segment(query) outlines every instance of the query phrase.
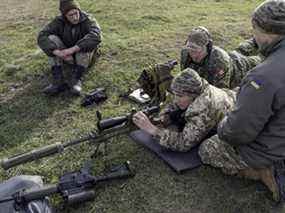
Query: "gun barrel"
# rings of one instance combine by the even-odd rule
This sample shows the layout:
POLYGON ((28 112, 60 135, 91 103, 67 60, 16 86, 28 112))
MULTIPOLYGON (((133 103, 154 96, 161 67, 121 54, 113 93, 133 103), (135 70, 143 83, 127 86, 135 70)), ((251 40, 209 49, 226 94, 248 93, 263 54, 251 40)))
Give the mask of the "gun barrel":
MULTIPOLYGON (((125 122, 127 122, 130 117, 131 114, 128 114, 124 116, 117 117, 101 120, 97 123, 98 128, 100 131, 112 128, 122 124, 125 122)), ((159 112, 159 106, 154 106, 147 108, 141 111, 148 115, 158 112, 159 112)))
POLYGON ((62 152, 64 148, 63 147, 61 143, 57 143, 55 144, 50 145, 37 149, 35 149, 29 152, 14 156, 8 159, 3 159, 1 162, 1 167, 6 170, 12 167, 25 163, 33 161, 37 159, 38 159, 58 153, 62 152))
POLYGON ((128 119, 128 117, 126 116, 121 116, 119 117, 111 118, 102 120, 98 122, 98 128, 100 131, 114 127, 118 125, 120 125, 127 121, 128 119))
POLYGON ((50 195, 54 194, 58 192, 58 186, 56 185, 48 185, 50 186, 45 186, 38 189, 34 189, 30 191, 24 192, 23 193, 25 194, 21 195, 24 197, 25 202, 29 202, 34 200, 38 200, 50 195))

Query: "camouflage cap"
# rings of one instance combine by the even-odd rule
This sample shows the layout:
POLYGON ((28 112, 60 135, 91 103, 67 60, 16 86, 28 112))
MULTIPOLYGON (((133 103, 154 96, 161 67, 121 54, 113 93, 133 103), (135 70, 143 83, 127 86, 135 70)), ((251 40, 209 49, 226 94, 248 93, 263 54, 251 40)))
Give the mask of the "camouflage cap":
POLYGON ((253 26, 256 26, 268 33, 281 34, 285 34, 285 0, 267 0, 257 7, 253 13, 252 18, 252 22, 253 26))
POLYGON ((190 68, 188 68, 184 70, 176 77, 175 77, 171 85, 171 90, 172 92, 183 96, 184 95, 189 95, 193 96, 193 95, 197 96, 201 94, 204 90, 204 85, 205 87, 204 81, 199 75, 197 72, 190 68))
POLYGON ((64 16, 68 11, 69 11, 73 9, 80 9, 80 7, 79 3, 75 0, 60 0, 59 7, 59 9, 64 16))
POLYGON ((204 46, 208 44, 210 42, 211 38, 209 31, 204 27, 200 26, 191 30, 191 32, 189 33, 187 41, 195 44, 199 46, 204 46))

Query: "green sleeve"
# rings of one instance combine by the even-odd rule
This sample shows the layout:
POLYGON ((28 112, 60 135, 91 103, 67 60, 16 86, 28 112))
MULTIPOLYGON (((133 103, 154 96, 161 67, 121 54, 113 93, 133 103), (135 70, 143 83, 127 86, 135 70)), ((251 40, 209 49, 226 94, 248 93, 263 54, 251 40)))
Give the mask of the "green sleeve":
POLYGON ((62 21, 58 19, 60 18, 55 18, 54 20, 47 25, 40 31, 38 35, 37 42, 40 48, 49 56, 53 56, 53 53, 52 53, 56 48, 57 50, 57 45, 48 38, 51 35, 58 35, 60 34, 60 30, 62 27, 62 21))

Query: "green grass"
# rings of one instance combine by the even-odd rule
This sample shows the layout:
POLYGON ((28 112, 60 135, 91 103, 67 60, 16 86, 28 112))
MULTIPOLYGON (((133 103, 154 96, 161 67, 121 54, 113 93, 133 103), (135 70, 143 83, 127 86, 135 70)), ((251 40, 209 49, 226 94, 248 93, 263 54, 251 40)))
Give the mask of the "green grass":
MULTIPOLYGON (((229 50, 237 46, 240 41, 251 36, 250 15, 253 9, 262 1, 238 0, 217 1, 211 0, 192 1, 188 0, 165 0, 161 1, 147 0, 142 1, 134 0, 95 1, 81 0, 81 7, 94 15, 100 24, 103 32, 102 56, 98 62, 85 77, 84 90, 89 91, 96 87, 105 86, 110 99, 100 106, 86 109, 80 107, 80 99, 64 94, 54 98, 48 98, 41 93, 41 89, 48 84, 49 72, 47 57, 42 54, 32 54, 37 50, 36 37, 38 32, 57 12, 57 0, 37 0, 44 6, 39 10, 34 0, 27 0, 31 6, 18 13, 0 16, 0 100, 0 139, 1 145, 0 158, 9 156, 38 147, 77 138, 96 128, 96 110, 101 110, 105 117, 124 114, 131 109, 131 104, 118 98, 119 94, 135 84, 135 81, 143 67, 150 62, 162 62, 175 58, 179 59, 179 53, 187 34, 193 27, 202 25, 208 28, 212 34, 215 44, 229 50), (18 69, 7 68, 7 64, 17 65, 18 69)), ((178 175, 153 154, 132 142, 125 135, 112 140, 108 147, 108 154, 104 156, 100 155, 94 162, 94 174, 100 174, 106 166, 130 160, 137 175, 132 179, 110 183, 96 187, 96 201, 60 211, 76 213, 83 212, 118 213, 122 212, 181 213, 201 213, 270 212, 274 205, 267 191, 261 184, 223 175, 220 171, 206 166, 178 175)), ((64 172, 78 169, 92 152, 92 147, 85 144, 73 148, 62 154, 17 167, 6 172, 1 169, 0 177, 2 181, 16 174, 42 174, 46 183, 55 183, 64 172)), ((25 5, 23 1, 9 0, 9 3, 18 2, 17 6, 25 5)))

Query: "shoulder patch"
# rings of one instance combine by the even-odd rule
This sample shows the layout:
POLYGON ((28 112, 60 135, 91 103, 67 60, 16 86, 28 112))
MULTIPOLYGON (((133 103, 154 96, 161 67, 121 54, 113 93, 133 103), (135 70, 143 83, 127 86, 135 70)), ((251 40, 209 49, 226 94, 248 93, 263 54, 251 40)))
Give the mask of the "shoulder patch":
POLYGON ((254 80, 250 81, 250 85, 252 86, 257 90, 259 90, 261 87, 261 82, 256 80, 252 81, 254 80))

